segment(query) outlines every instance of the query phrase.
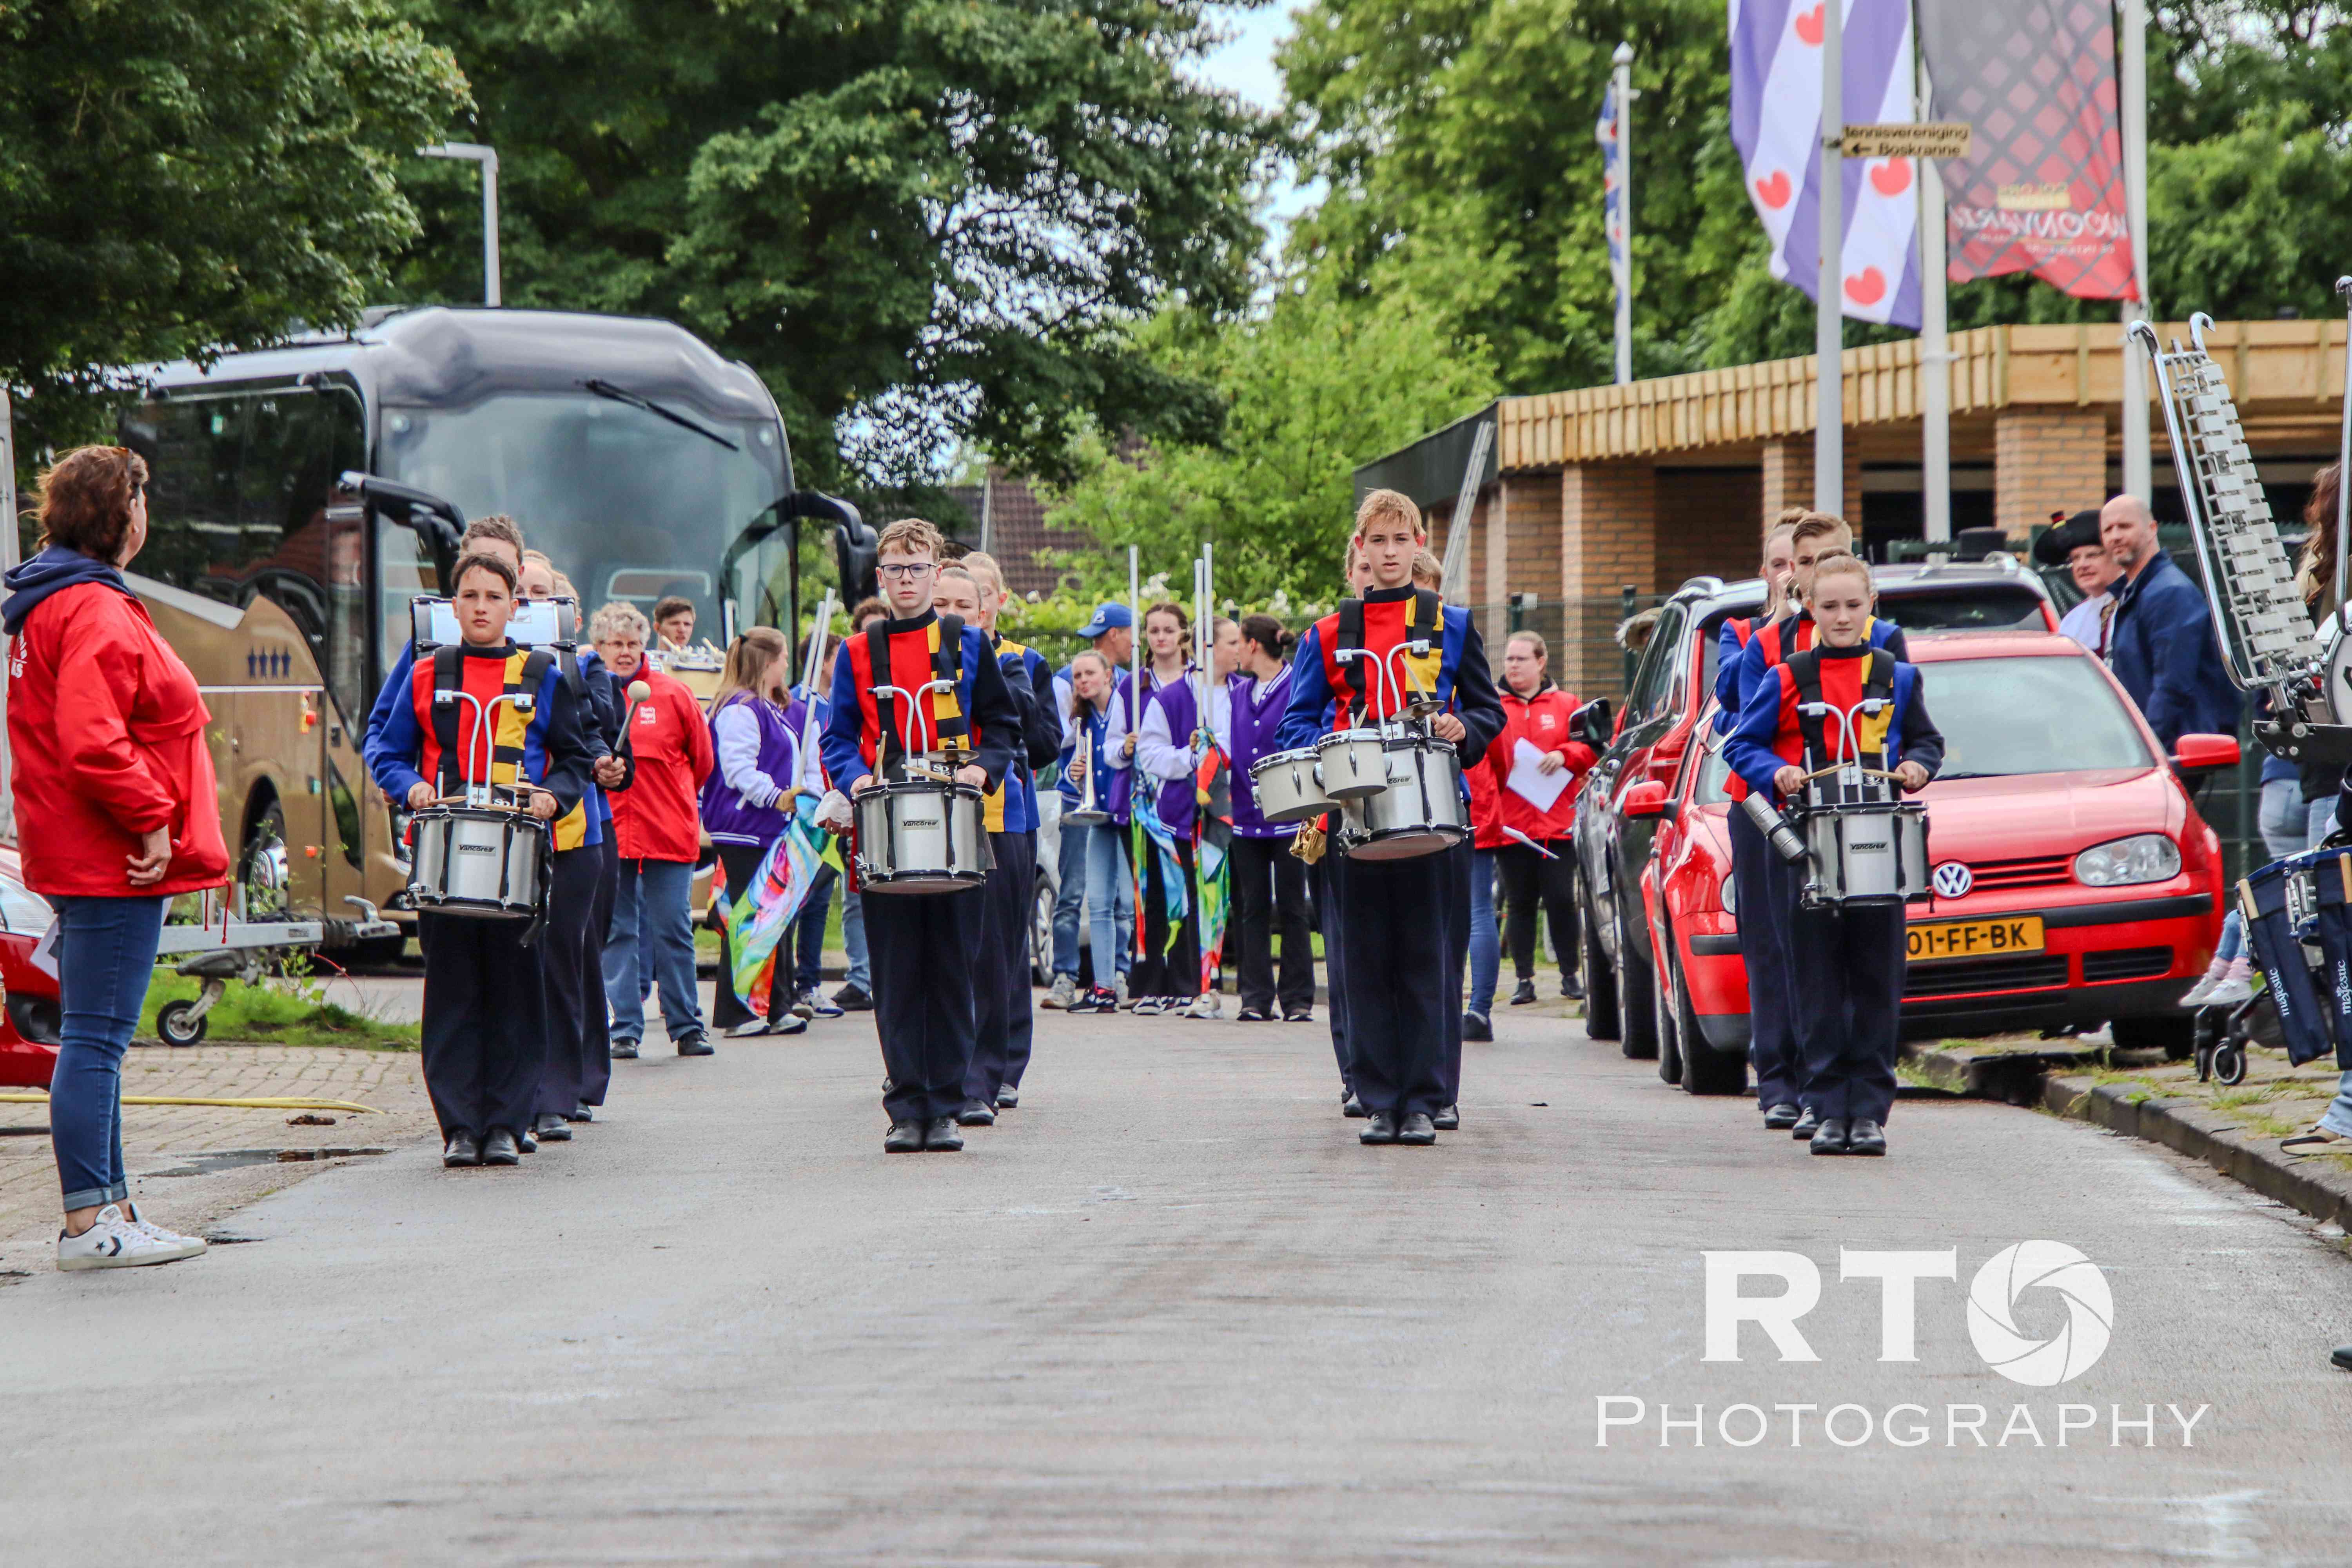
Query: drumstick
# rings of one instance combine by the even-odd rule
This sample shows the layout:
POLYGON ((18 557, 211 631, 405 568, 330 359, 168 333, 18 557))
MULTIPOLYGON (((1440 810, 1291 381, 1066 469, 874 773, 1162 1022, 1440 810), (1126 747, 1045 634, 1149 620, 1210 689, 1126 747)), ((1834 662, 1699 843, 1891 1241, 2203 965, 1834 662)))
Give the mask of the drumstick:
POLYGON ((1557 860, 1559 857, 1517 829, 1506 826, 1501 828, 1505 835, 1535 850, 1548 859, 1557 860))

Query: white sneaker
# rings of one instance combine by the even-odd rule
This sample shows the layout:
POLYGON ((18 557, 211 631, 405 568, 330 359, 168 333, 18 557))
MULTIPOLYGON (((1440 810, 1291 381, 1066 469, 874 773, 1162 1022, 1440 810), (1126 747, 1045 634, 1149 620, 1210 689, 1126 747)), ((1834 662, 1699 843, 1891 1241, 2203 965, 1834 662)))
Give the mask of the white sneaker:
POLYGON ((58 1235, 57 1266, 60 1271, 149 1266, 180 1260, 205 1251, 206 1244, 198 1238, 182 1237, 168 1243, 125 1218, 119 1206, 110 1204, 101 1209, 90 1228, 79 1236, 58 1235))
POLYGON ((2210 990, 2206 998, 2207 1005, 2233 1005, 2246 1001, 2252 995, 2251 961, 2242 957, 2230 962, 2225 976, 2210 990))
POLYGON ((1181 1016, 1193 1019, 1213 1019, 1222 1017, 1222 1010, 1219 999, 1212 994, 1204 994, 1195 996, 1181 1016))
POLYGON ((1069 1009, 1077 999, 1075 977, 1065 974, 1056 974, 1048 994, 1042 1001, 1042 1006, 1053 1009, 1069 1009))
POLYGON ((755 1017, 727 1030, 727 1038, 744 1038, 763 1035, 769 1032, 771 1026, 766 1019, 755 1017))
POLYGON ((783 1036, 794 1036, 805 1032, 809 1026, 809 1020, 794 1013, 788 1013, 769 1024, 765 1032, 772 1035, 783 1036))
POLYGON ((2184 1008, 2196 1008, 2210 1001, 2213 989, 2221 983, 2230 966, 2230 961, 2216 957, 2191 990, 2181 997, 2179 1005, 2184 1008))
POLYGON ((1129 976, 1125 972, 1119 972, 1115 975, 1114 994, 1119 1005, 1124 1007, 1129 999, 1129 976))
POLYGON ((208 1244, 199 1237, 191 1237, 172 1231, 147 1219, 131 1202, 126 1201, 120 1205, 127 1223, 167 1245, 190 1247, 193 1250, 190 1255, 205 1250, 208 1244))

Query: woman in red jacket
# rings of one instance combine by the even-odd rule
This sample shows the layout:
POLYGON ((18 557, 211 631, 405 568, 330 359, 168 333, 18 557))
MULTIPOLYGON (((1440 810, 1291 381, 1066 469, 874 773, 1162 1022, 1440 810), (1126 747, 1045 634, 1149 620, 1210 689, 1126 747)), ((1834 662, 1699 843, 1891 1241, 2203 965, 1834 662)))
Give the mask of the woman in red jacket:
POLYGON ((219 826, 215 776, 204 733, 209 717, 191 672, 158 634, 121 572, 146 542, 145 463, 126 447, 89 447, 67 454, 41 479, 42 551, 8 573, 0 625, 11 640, 7 717, 23 880, 55 906, 63 1021, 49 1113, 66 1214, 57 1258, 63 1271, 171 1262, 204 1251, 205 1243, 149 1224, 130 1202, 121 1144, 120 1069, 151 979, 165 910, 173 896, 221 886, 229 861, 219 826))
POLYGON ((1579 703, 1548 679, 1548 646, 1535 631, 1512 633, 1506 647, 1500 698, 1507 723, 1486 754, 1496 788, 1497 817, 1504 839, 1496 853, 1507 909, 1505 933, 1518 983, 1511 1005, 1529 1005, 1537 1000, 1533 979, 1538 899, 1549 914, 1551 933, 1562 964, 1561 994, 1573 999, 1582 996, 1576 977, 1579 939, 1570 844, 1577 782, 1596 762, 1591 747, 1570 738, 1570 721, 1579 703))

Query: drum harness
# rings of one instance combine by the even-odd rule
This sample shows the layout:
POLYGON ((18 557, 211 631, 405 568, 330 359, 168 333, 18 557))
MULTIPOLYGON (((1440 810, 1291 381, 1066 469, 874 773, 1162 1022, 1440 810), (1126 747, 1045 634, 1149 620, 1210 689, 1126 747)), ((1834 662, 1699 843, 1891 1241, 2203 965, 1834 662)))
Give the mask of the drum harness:
MULTIPOLYGON (((911 694, 880 678, 894 673, 885 621, 872 621, 864 631, 877 718, 877 772, 886 783, 925 782, 952 786, 955 767, 969 749, 963 743, 971 731, 958 697, 962 673, 962 618, 956 614, 937 616, 938 642, 929 658, 932 678, 911 694), (948 763, 944 770, 921 760, 930 748, 918 753, 909 743, 920 721, 948 763), (942 714, 936 698, 930 714, 924 714, 916 698, 943 692, 949 711, 942 714), (897 704, 901 696, 909 703, 903 737, 898 716, 897 704)), ((980 839, 982 870, 994 868, 992 847, 984 833, 980 839)))
POLYGON ((1863 768, 1862 760, 1866 747, 1885 760, 1885 740, 1892 722, 1895 660, 1883 649, 1868 649, 1862 682, 1862 700, 1843 712, 1823 699, 1818 648, 1801 651, 1785 661, 1798 696, 1797 715, 1806 759, 1811 767, 1807 783, 1811 806, 1878 803, 1893 795, 1883 786, 1895 776, 1889 772, 1863 768), (1833 750, 1828 742, 1825 720, 1833 716, 1841 720, 1841 747, 1833 750), (1823 798, 1820 780, 1834 775, 1834 793, 1823 798), (1857 725, 1854 715, 1861 714, 1864 723, 1857 725), (1865 783, 1865 779, 1879 781, 1879 786, 1865 783))
MULTIPOLYGON (((433 648, 433 724, 439 758, 437 787, 443 805, 461 804, 468 808, 520 811, 530 788, 516 786, 526 754, 523 744, 501 745, 492 731, 492 716, 499 704, 507 704, 526 721, 536 706, 536 691, 555 657, 545 649, 529 650, 519 661, 509 653, 506 687, 486 704, 463 689, 462 665, 465 651, 457 644, 433 648), (484 763, 479 782, 469 781, 461 763, 458 719, 460 702, 476 709, 475 734, 484 763), (495 792, 502 786, 510 798, 500 803, 495 792)), ((553 844, 551 825, 538 824, 541 888, 547 887, 553 844)), ((533 946, 547 920, 544 899, 520 942, 526 948, 533 946)))

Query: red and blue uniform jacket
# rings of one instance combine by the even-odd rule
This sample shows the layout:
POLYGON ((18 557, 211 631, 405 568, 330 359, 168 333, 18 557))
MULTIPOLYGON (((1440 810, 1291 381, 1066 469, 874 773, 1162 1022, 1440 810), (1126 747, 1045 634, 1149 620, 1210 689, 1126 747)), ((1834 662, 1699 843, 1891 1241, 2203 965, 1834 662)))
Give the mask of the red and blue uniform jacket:
POLYGON ((475 702, 457 702, 446 714, 436 708, 436 658, 417 659, 407 674, 407 700, 376 704, 384 720, 370 758, 372 775, 389 799, 401 805, 415 784, 430 783, 444 794, 454 794, 467 782, 515 786, 528 783, 555 796, 560 805, 554 847, 575 848, 587 840, 587 814, 581 808, 591 784, 591 754, 580 703, 555 661, 545 658, 528 716, 506 703, 490 710, 490 700, 517 689, 532 653, 507 643, 485 649, 459 644, 450 650, 457 669, 453 689, 470 694, 475 702), (488 779, 484 778, 485 749, 478 734, 478 702, 488 715, 488 779))
MULTIPOLYGON (((1890 700, 1875 717, 1856 714, 1853 745, 1864 766, 1889 772, 1905 761, 1919 762, 1932 777, 1942 765, 1945 742, 1927 713, 1919 669, 1864 644, 1849 648, 1818 647, 1809 662, 1819 679, 1819 700, 1843 716, 1864 700, 1869 664, 1890 665, 1890 700)), ((1841 717, 1820 721, 1826 754, 1811 754, 1801 713, 1801 670, 1783 662, 1764 674, 1749 695, 1725 745, 1726 761, 1748 788, 1778 800, 1774 779, 1780 766, 1792 763, 1811 771, 1825 767, 1849 751, 1841 717)))
POLYGON ((1433 595, 1408 588, 1370 590, 1362 599, 1363 645, 1391 674, 1375 677, 1370 658, 1343 662, 1338 658, 1342 611, 1327 615, 1308 628, 1295 657, 1290 696, 1273 749, 1284 751, 1313 746, 1324 735, 1390 717, 1417 692, 1426 693, 1460 718, 1468 733, 1456 748, 1466 768, 1477 764, 1504 726, 1504 716, 1478 630, 1465 608, 1440 605, 1433 595), (1433 644, 1427 655, 1388 658, 1399 645, 1426 637, 1433 644))
POLYGON ((955 669, 955 689, 919 696, 920 717, 909 723, 906 701, 894 698, 892 732, 886 747, 877 684, 887 684, 912 694, 935 678, 945 625, 929 609, 917 617, 877 623, 887 652, 887 667, 877 680, 873 640, 862 632, 846 637, 836 667, 819 751, 829 780, 845 792, 861 776, 871 774, 894 782, 902 775, 896 767, 904 736, 910 729, 919 750, 949 741, 960 746, 986 774, 988 789, 997 789, 1011 766, 1020 733, 1019 715, 999 665, 981 629, 962 625, 950 662, 955 669))

